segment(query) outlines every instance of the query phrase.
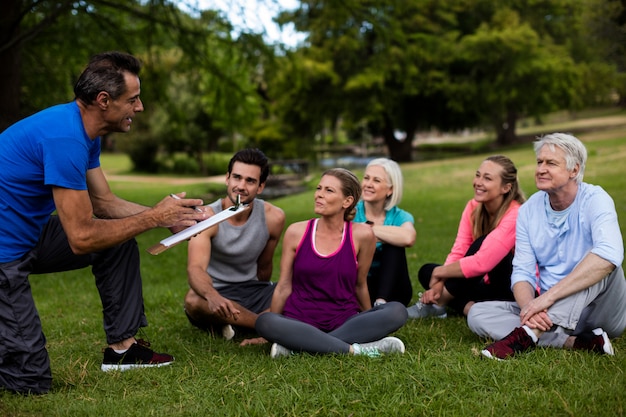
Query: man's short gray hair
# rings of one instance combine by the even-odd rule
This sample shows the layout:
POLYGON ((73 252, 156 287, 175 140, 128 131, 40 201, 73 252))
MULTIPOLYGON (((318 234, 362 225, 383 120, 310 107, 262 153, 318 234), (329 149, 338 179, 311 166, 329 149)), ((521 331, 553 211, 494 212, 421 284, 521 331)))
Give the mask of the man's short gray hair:
POLYGON ((583 179, 587 157, 587 151, 585 146, 579 139, 572 135, 564 133, 553 133, 538 137, 534 144, 534 149, 537 156, 543 146, 547 145, 553 152, 556 146, 563 150, 565 154, 566 168, 568 171, 572 171, 578 163, 579 167, 579 170, 575 178, 576 181, 579 185, 583 179))

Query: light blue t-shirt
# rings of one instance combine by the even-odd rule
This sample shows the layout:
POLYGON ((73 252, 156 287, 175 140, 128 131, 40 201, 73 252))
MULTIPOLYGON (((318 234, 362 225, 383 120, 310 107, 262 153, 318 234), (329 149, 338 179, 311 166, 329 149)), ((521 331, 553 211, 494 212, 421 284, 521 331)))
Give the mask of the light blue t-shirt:
MULTIPOLYGON (((414 218, 412 214, 395 206, 390 209, 391 210, 386 211, 385 218, 383 225, 390 226, 400 226, 407 222, 414 224, 414 218)), ((367 220, 365 212, 364 201, 360 200, 356 206, 356 215, 352 222, 361 223, 365 223, 367 220)), ((377 241, 377 250, 381 250, 382 242, 377 241)))
POLYGON ((567 209, 566 217, 561 213, 553 211, 550 206, 548 194, 542 191, 535 193, 520 207, 516 227, 516 243, 511 282, 512 288, 517 282, 526 281, 535 287, 537 283, 536 272, 538 266, 539 273, 539 287, 541 292, 545 292, 570 273, 579 262, 590 252, 617 266, 621 266, 624 254, 623 242, 613 199, 599 186, 581 183, 574 201, 567 209))
POLYGON ((0 263, 9 262, 20 258, 35 246, 50 215, 55 209, 52 193, 52 185, 71 189, 87 190, 86 175, 88 170, 100 166, 100 137, 92 141, 86 134, 77 103, 75 101, 46 109, 16 123, 0 134, 0 263))

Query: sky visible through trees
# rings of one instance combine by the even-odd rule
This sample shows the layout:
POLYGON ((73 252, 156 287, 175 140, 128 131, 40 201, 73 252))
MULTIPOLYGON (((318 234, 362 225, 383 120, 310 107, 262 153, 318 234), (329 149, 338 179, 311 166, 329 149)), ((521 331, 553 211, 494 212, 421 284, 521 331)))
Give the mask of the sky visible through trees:
POLYGON ((297 8, 300 3, 296 0, 180 0, 181 8, 189 11, 193 13, 196 10, 214 9, 223 12, 227 20, 229 20, 237 30, 251 30, 257 32, 264 33, 264 37, 268 43, 273 43, 280 42, 290 47, 296 47, 298 42, 303 40, 304 36, 296 32, 291 24, 281 29, 272 19, 282 10, 289 10, 297 8))

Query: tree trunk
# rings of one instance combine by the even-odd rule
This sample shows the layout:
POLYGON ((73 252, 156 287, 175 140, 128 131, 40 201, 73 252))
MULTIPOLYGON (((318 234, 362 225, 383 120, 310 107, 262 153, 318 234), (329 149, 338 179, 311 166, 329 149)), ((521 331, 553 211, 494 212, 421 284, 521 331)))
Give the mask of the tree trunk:
POLYGON ((332 118, 331 123, 331 134, 333 148, 339 145, 339 135, 338 137, 339 129, 339 117, 340 116, 336 115, 332 118))
POLYGON ((18 23, 21 6, 21 0, 1 0, 0 4, 0 120, 0 132, 21 118, 20 109, 21 63, 21 43, 10 44, 12 40, 17 37, 19 29, 18 23))
POLYGON ((388 149, 390 159, 391 159, 397 162, 408 162, 412 161, 412 139, 414 135, 414 132, 407 132, 407 137, 403 140, 397 140, 394 134, 394 127, 390 117, 387 115, 384 116, 384 125, 382 131, 383 137, 388 149))
POLYGON ((516 124, 518 116, 517 112, 513 110, 509 110, 507 113, 507 117, 505 123, 496 123, 497 141, 497 145, 506 145, 514 143, 517 138, 516 133, 516 124))
POLYGON ((208 169, 204 161, 203 157, 204 153, 202 147, 198 147, 195 151, 194 153, 197 164, 198 164, 199 172, 202 176, 207 176, 208 174, 208 169))

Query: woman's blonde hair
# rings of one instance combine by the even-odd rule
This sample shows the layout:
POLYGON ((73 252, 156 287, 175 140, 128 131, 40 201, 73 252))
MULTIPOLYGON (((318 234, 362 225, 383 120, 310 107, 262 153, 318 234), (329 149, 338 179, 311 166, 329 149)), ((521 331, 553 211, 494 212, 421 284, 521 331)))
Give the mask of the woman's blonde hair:
POLYGON ((474 240, 485 235, 495 229, 508 209, 512 201, 518 201, 521 205, 525 200, 525 196, 519 184, 517 174, 517 169, 513 163, 508 157, 501 155, 493 155, 484 160, 496 163, 502 167, 501 176, 502 185, 511 184, 511 189, 504 196, 502 204, 491 219, 486 209, 482 203, 478 204, 472 213, 473 227, 473 234, 474 240))
POLYGON ((327 175, 335 177, 340 181, 342 194, 347 197, 353 197, 353 203, 344 211, 344 220, 349 221, 353 220, 356 214, 356 205, 360 198, 361 194, 361 185, 359 179, 349 170, 342 168, 332 168, 325 171, 322 175, 322 177, 327 175))
POLYGON ((398 163, 388 158, 375 158, 367 164, 366 169, 372 166, 381 166, 384 170, 389 180, 391 188, 391 195, 385 200, 384 210, 387 211, 400 203, 402 199, 403 187, 403 177, 401 169, 398 163))

